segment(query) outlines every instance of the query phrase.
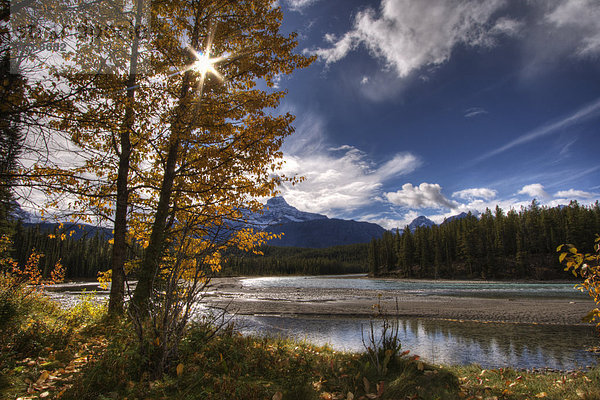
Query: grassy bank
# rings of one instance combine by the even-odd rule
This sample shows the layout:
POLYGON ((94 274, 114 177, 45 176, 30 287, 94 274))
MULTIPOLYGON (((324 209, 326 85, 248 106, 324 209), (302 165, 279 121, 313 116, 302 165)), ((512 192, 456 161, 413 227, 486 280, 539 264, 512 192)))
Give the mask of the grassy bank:
POLYGON ((282 339, 245 337, 228 328, 213 336, 210 326, 203 324, 192 326, 181 346, 178 359, 173 360, 171 369, 160 381, 152 380, 144 369, 145 361, 139 358, 132 328, 127 321, 109 321, 102 317, 102 309, 87 298, 74 309, 63 311, 56 305, 34 293, 19 299, 2 299, 2 310, 0 372, 0 399, 60 398, 65 399, 255 399, 454 399, 458 398, 475 399, 600 399, 600 369, 566 374, 554 373, 542 374, 520 372, 511 369, 483 370, 476 366, 446 367, 429 365, 408 352, 391 359, 385 371, 380 373, 366 354, 340 353, 328 348, 282 339))

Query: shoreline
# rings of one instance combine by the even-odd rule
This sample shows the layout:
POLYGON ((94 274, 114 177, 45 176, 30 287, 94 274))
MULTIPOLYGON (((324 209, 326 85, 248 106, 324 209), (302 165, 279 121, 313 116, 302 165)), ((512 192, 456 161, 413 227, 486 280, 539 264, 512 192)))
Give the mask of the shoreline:
MULTIPOLYGON (((499 298, 444 296, 436 295, 422 296, 385 290, 333 289, 271 288, 255 289, 243 286, 241 281, 247 277, 213 278, 209 291, 203 301, 210 308, 225 308, 240 315, 260 315, 311 318, 371 318, 374 314, 374 306, 379 300, 385 314, 402 318, 414 318, 495 323, 568 325, 593 326, 580 321, 596 304, 589 298, 576 299, 515 297, 499 298), (396 310, 396 298, 398 302, 398 310, 396 310)), ((455 282, 483 282, 490 283, 490 281, 451 281, 455 282)))

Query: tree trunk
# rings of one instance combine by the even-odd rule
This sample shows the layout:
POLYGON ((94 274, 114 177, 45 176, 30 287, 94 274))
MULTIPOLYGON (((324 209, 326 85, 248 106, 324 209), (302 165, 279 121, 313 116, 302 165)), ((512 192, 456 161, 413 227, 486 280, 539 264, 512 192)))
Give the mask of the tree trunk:
MULTIPOLYGON (((139 53, 139 36, 135 34, 130 59, 130 71, 126 84, 127 96, 124 122, 120 135, 121 151, 119 155, 119 163, 117 181, 116 206, 114 225, 114 239, 112 251, 112 281, 108 308, 110 314, 119 314, 123 313, 125 276, 124 266, 127 253, 126 235, 127 229, 127 210, 129 203, 129 192, 128 183, 130 164, 130 158, 132 150, 130 136, 135 122, 134 107, 139 53)), ((138 32, 141 20, 142 0, 137 3, 135 32, 138 32)))
MULTIPOLYGON (((192 71, 187 70, 184 75, 177 105, 171 127, 171 137, 168 145, 164 176, 161 185, 158 204, 148 246, 138 273, 138 282, 131 300, 132 307, 131 311, 141 320, 148 318, 149 303, 152 297, 152 292, 164 249, 167 221, 169 214, 172 191, 176 175, 176 167, 179 156, 179 149, 184 131, 190 128, 186 122, 186 117, 192 111, 187 108, 190 104, 189 97, 192 90, 192 71)), ((200 32, 200 19, 201 7, 197 8, 194 28, 190 39, 192 48, 198 48, 200 32)), ((202 94, 201 90, 194 95, 201 98, 202 94)))

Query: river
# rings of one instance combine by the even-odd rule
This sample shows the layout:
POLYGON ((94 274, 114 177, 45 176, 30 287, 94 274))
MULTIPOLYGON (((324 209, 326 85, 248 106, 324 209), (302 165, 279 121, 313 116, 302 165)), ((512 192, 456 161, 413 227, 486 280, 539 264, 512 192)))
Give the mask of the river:
MULTIPOLYGON (((587 297, 573 289, 573 283, 517 283, 495 282, 405 281, 366 278, 362 276, 338 277, 271 277, 239 279, 236 285, 223 286, 210 293, 214 300, 234 301, 241 306, 252 306, 234 317, 235 324, 243 334, 252 334, 291 337, 321 345, 327 344, 338 351, 364 351, 362 330, 369 327, 371 319, 366 315, 343 314, 338 311, 344 308, 340 293, 353 300, 364 299, 375 302, 379 294, 402 299, 418 299, 416 304, 459 300, 465 304, 480 305, 500 298, 515 306, 521 301, 555 308, 554 303, 565 306, 582 304, 588 309, 587 297), (314 305, 319 311, 314 314, 299 312, 290 313, 296 306, 305 311, 314 305), (287 308, 273 312, 267 306, 288 303, 287 308), (337 304, 337 312, 326 315, 328 308, 333 310, 333 304, 337 304)), ((419 355, 428 362, 443 364, 478 364, 485 368, 511 367, 529 369, 575 370, 598 364, 598 355, 586 350, 600 343, 595 327, 585 324, 478 322, 447 318, 425 318, 404 316, 399 318, 399 336, 403 349, 419 355)), ((50 294, 59 301, 72 301, 82 289, 98 289, 94 284, 65 284, 50 294)), ((99 297, 105 297, 107 292, 97 291, 99 297)), ((375 327, 382 322, 375 319, 375 327)))

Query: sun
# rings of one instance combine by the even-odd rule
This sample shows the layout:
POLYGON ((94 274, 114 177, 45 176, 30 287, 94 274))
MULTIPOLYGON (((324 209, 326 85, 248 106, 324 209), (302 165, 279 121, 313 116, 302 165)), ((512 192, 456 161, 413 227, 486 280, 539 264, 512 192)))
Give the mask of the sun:
POLYGON ((203 79, 210 73, 220 79, 223 79, 221 74, 215 69, 215 64, 221 61, 222 59, 221 57, 213 58, 210 57, 210 54, 207 50, 205 53, 201 54, 193 50, 191 51, 196 59, 193 63, 190 68, 195 71, 199 73, 203 79))

